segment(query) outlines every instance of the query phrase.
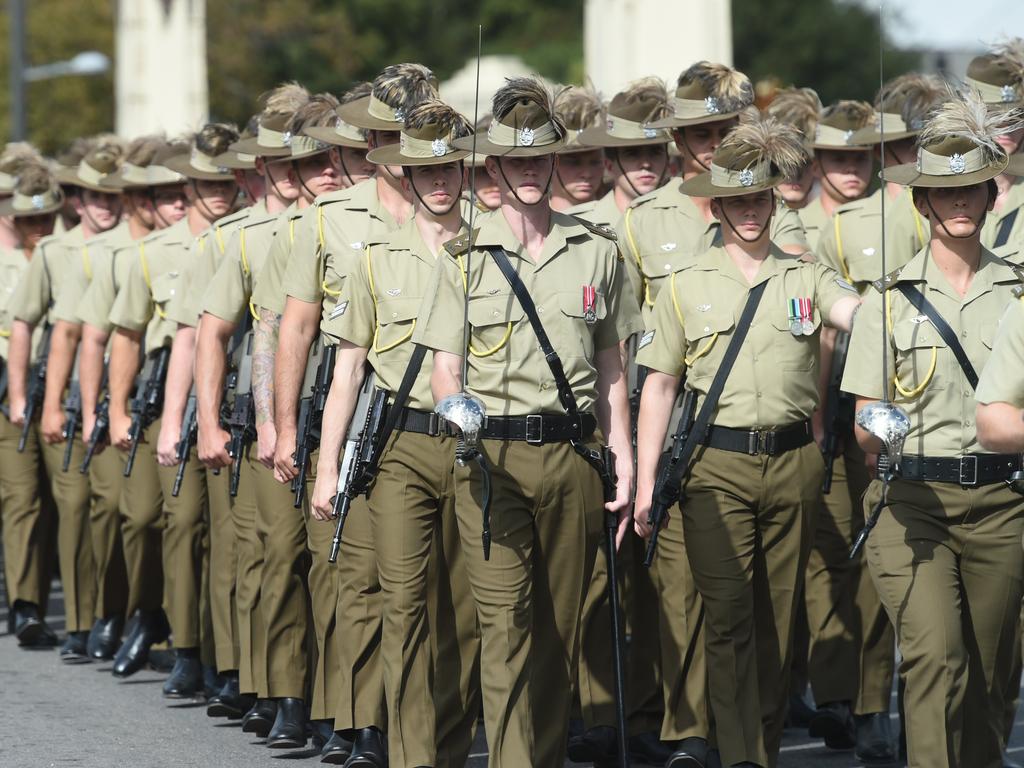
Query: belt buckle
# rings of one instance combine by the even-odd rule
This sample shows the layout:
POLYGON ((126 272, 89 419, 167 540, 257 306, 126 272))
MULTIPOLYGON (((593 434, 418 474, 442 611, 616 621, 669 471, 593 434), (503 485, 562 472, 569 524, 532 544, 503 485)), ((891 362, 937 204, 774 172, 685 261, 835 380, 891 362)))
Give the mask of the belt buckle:
POLYGON ((978 456, 974 455, 966 455, 960 457, 959 475, 959 484, 962 486, 976 486, 978 482, 978 456))
POLYGON ((442 426, 439 414, 433 411, 431 411, 428 416, 428 424, 427 426, 428 436, 432 437, 436 437, 441 434, 442 426))
POLYGON ((767 442, 766 438, 767 432, 758 430, 749 432, 748 436, 747 455, 755 456, 767 452, 766 446, 767 442))
POLYGON ((525 439, 528 444, 539 445, 543 443, 543 414, 531 414, 526 416, 526 422, 525 439))

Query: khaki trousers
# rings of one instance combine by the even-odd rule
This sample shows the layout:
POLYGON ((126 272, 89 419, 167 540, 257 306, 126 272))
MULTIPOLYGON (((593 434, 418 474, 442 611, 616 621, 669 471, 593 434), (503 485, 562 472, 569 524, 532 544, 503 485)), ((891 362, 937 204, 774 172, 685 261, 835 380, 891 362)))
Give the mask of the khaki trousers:
MULTIPOLYGON (((996 768, 1002 765, 1006 703, 1018 693, 1011 689, 1018 645, 1024 562, 1020 540, 1024 531, 1024 500, 1000 482, 967 490, 956 485, 895 480, 889 488, 889 503, 866 544, 867 561, 878 592, 895 627, 901 655, 900 673, 906 684, 904 699, 909 768, 996 768)), ((879 497, 881 483, 874 481, 865 498, 865 514, 879 497)))
POLYGON ((824 497, 813 534, 805 579, 805 595, 809 634, 808 672, 814 698, 818 704, 848 701, 856 714, 888 712, 895 664, 895 635, 862 557, 851 563, 848 551, 864 525, 863 496, 871 479, 861 450, 853 442, 843 456, 835 458, 832 491, 824 497))
POLYGON ((53 547, 50 535, 56 516, 41 457, 37 428, 31 428, 24 453, 16 452, 21 430, 0 413, 0 512, 2 523, 5 585, 9 610, 18 600, 37 605, 43 615, 46 611, 53 566, 53 547))
POLYGON ((256 521, 257 515, 256 458, 247 458, 242 466, 238 493, 231 509, 237 542, 236 606, 239 649, 239 684, 241 693, 254 694, 267 690, 266 672, 265 625, 262 619, 262 608, 260 602, 263 561, 263 544, 258 534, 256 521))
POLYGON ((211 470, 205 470, 209 504, 209 597, 216 667, 219 672, 239 669, 239 639, 236 582, 238 566, 237 538, 232 511, 233 502, 229 490, 230 466, 215 476, 211 470))
MULTIPOLYGON (((125 614, 128 600, 128 580, 122 540, 120 510, 122 488, 124 484, 123 470, 125 461, 118 451, 108 448, 93 457, 89 469, 89 479, 92 497, 89 527, 96 572, 97 589, 95 610, 96 618, 105 619, 125 614)), ((80 464, 72 467, 68 470, 77 472, 80 464)))
MULTIPOLYGON (((628 535, 618 553, 624 578, 624 611, 628 644, 626 659, 626 707, 628 728, 631 735, 660 731, 665 718, 664 697, 661 683, 662 670, 661 628, 657 564, 655 560, 650 570, 642 565, 647 542, 636 536, 628 535)), ((701 671, 699 680, 689 681, 694 688, 702 691, 705 672, 701 671)))
POLYGON ((764 767, 776 766, 783 728, 795 610, 806 563, 809 538, 818 504, 824 465, 815 443, 774 456, 749 455, 708 448, 700 449, 686 485, 682 514, 688 554, 696 586, 704 603, 709 699, 723 766, 748 761, 764 767))
POLYGON ((58 513, 57 544, 65 606, 66 628, 67 632, 88 631, 91 627, 95 613, 96 595, 96 571, 89 528, 90 506, 90 490, 88 478, 75 469, 85 457, 81 442, 76 442, 68 472, 63 472, 64 441, 49 446, 41 440, 42 456, 50 482, 50 488, 58 513))
POLYGON ((482 686, 491 767, 556 766, 563 763, 579 650, 580 616, 600 543, 603 515, 603 494, 598 474, 566 443, 536 445, 483 439, 481 449, 493 470, 492 546, 489 561, 483 560, 479 468, 474 464, 455 468, 456 513, 482 637, 482 686))
MULTIPOLYGON (((164 503, 153 443, 148 438, 155 440, 159 432, 159 420, 143 432, 143 438, 139 445, 131 476, 124 479, 121 500, 121 529, 128 580, 129 594, 126 612, 130 616, 137 610, 153 611, 163 608, 164 576, 162 553, 162 539, 164 527, 164 503)), ((109 447, 103 452, 115 450, 109 447)))

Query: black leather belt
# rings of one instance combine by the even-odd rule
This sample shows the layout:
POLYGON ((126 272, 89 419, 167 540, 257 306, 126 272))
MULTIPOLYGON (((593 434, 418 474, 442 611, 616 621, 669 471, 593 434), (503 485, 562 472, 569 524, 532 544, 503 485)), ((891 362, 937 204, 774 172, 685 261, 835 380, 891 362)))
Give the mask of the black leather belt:
POLYGON ((399 430, 428 435, 434 437, 443 435, 451 436, 453 432, 448 421, 432 411, 430 412, 404 407, 394 427, 399 430))
POLYGON ((903 456, 898 477, 905 480, 939 482, 971 487, 992 484, 1008 480, 1011 474, 1021 469, 1021 454, 967 454, 959 457, 933 457, 910 455, 903 456))
POLYGON ((813 440, 809 421, 807 421, 778 430, 751 430, 713 426, 709 428, 703 444, 713 448, 752 455, 764 455, 773 456, 805 446, 813 440))
POLYGON ((539 444, 587 439, 596 429, 596 418, 590 414, 581 414, 577 421, 564 414, 532 414, 525 416, 497 417, 488 417, 480 435, 483 438, 504 440, 523 441, 532 444, 539 444))

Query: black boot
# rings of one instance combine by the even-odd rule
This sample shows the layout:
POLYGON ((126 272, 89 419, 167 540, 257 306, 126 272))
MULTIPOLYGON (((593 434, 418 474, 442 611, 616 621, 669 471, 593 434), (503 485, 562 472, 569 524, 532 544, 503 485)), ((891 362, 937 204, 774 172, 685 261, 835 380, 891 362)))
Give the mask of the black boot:
POLYGON ((243 732, 253 733, 262 738, 266 738, 274 724, 277 712, 277 702, 269 699, 258 699, 243 717, 241 723, 243 732))
POLYGON ((124 624, 123 617, 119 616, 113 616, 105 619, 97 619, 89 634, 87 642, 87 652, 90 658, 100 661, 112 660, 120 643, 124 624))
POLYGON ((267 746, 271 748, 292 749, 300 749, 305 747, 307 741, 306 728, 307 719, 305 705, 301 699, 293 698, 283 698, 277 700, 277 714, 272 728, 267 737, 267 746))
POLYGON ((11 608, 9 623, 19 645, 24 648, 52 648, 58 644, 57 636, 41 617, 37 605, 24 601, 16 600, 11 608))
POLYGON ((202 667, 203 689, 203 695, 208 699, 214 697, 224 686, 226 682, 225 676, 218 673, 215 667, 204 665, 202 667))
POLYGON ((896 758, 895 740, 888 712, 855 716, 856 734, 855 757, 862 762, 868 764, 879 763, 886 764, 895 762, 896 758))
POLYGON ((89 663, 91 660, 87 653, 87 643, 88 633, 84 631, 69 632, 60 650, 60 657, 63 662, 71 664, 89 663))
POLYGON ((598 767, 617 762, 617 730, 609 726, 595 726, 576 736, 571 737, 568 741, 567 756, 570 761, 580 763, 593 763, 598 767))
POLYGON ((708 745, 705 739, 697 737, 690 737, 680 740, 676 750, 665 763, 665 768, 707 768, 708 762, 708 745))
POLYGON ((173 669, 163 686, 163 696, 172 699, 193 699, 201 695, 203 690, 203 672, 197 648, 176 649, 176 661, 173 669))
POLYGON ((663 766, 673 753, 676 747, 674 743, 660 741, 660 734, 656 731, 650 731, 630 736, 629 741, 629 752, 633 761, 659 766, 663 766))
POLYGON ((823 739, 829 749, 844 750, 853 748, 856 744, 854 723, 850 707, 847 702, 831 702, 818 707, 808 729, 810 737, 823 739))
POLYGON ((352 754, 344 764, 344 768, 386 768, 387 762, 385 749, 381 731, 374 727, 356 730, 352 754))
POLYGON ((127 677, 137 672, 145 666, 148 660, 151 646, 168 638, 169 634, 169 626, 162 610, 158 609, 154 611, 137 611, 132 629, 115 655, 112 672, 115 677, 127 677))
POLYGON ((353 745, 351 741, 344 737, 341 733, 334 732, 321 751, 321 762, 327 764, 344 765, 352 754, 353 745))
POLYGON ((815 714, 815 709, 809 705, 803 695, 795 693, 791 693, 788 700, 786 720, 786 727, 793 728, 808 728, 812 719, 815 714))
POLYGON ((255 696, 240 694, 238 671, 225 672, 226 682, 219 692, 209 699, 206 712, 209 717, 224 717, 230 719, 239 719, 255 705, 255 696))

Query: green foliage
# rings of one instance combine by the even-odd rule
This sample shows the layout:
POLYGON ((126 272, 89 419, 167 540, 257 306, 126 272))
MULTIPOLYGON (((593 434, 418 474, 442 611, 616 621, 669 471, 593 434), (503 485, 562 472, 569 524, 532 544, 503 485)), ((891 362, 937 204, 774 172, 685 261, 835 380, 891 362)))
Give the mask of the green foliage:
MULTIPOLYGON (((879 35, 877 14, 867 6, 847 0, 732 0, 735 66, 749 75, 753 81, 775 78, 783 85, 809 86, 817 90, 825 105, 842 98, 872 100, 879 86, 879 35)), ((913 69, 921 63, 917 54, 899 49, 887 40, 884 62, 885 78, 889 79, 913 69)))

